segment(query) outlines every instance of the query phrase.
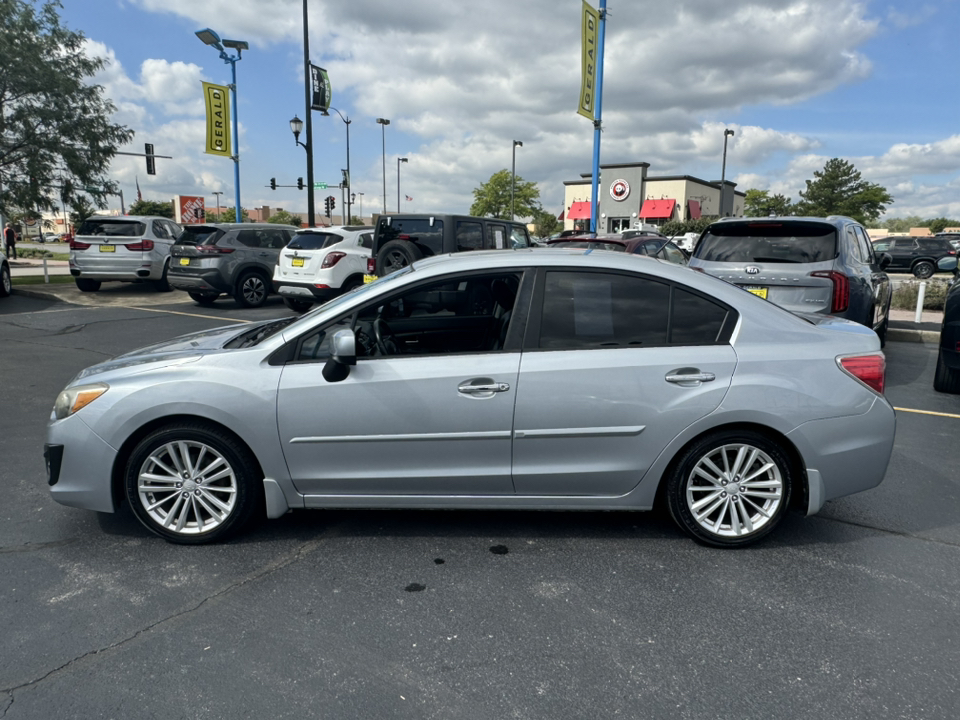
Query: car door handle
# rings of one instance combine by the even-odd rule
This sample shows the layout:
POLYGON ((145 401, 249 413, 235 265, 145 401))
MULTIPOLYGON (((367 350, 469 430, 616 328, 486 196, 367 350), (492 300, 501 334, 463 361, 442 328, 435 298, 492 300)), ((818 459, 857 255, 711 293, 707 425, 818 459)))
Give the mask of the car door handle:
POLYGON ((486 382, 482 384, 472 384, 472 381, 465 381, 458 386, 458 392, 463 394, 472 395, 496 393, 509 391, 510 387, 509 384, 504 382, 486 382))
POLYGON ((716 379, 715 373, 703 372, 696 368, 680 368, 669 373, 664 377, 667 382, 684 385, 688 384, 692 385, 712 381, 716 379))

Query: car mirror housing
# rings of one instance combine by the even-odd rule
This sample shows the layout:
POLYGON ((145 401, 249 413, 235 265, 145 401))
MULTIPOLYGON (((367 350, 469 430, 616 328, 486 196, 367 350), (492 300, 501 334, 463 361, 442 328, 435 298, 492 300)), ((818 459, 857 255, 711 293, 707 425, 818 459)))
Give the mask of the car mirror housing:
POLYGON ((958 266, 958 258, 953 256, 948 256, 939 259, 937 262, 938 269, 946 271, 956 270, 958 266))
POLYGON ((881 270, 885 270, 891 263, 893 259, 891 255, 885 252, 881 252, 879 256, 878 264, 881 270))
POLYGON ((322 373, 324 379, 330 382, 340 382, 349 375, 349 367, 356 365, 356 343, 354 331, 350 329, 341 329, 334 334, 332 340, 332 354, 324 366, 322 373))

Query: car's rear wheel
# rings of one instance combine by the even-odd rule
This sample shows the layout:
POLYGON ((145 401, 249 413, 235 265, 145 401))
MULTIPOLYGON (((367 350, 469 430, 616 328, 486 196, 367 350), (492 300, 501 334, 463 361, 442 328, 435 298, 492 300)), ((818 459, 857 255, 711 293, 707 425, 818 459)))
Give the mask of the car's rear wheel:
POLYGON ((249 308, 254 308, 262 306, 265 303, 270 290, 269 282, 260 274, 256 272, 247 272, 240 277, 237 283, 234 297, 241 306, 249 308))
POLYGON ((309 310, 313 305, 313 303, 307 300, 300 300, 287 297, 284 297, 284 304, 290 309, 299 313, 303 313, 309 310))
POLYGON ((682 453, 667 480, 666 497, 671 516, 681 529, 700 542, 717 547, 743 547, 769 534, 778 525, 788 506, 792 483, 792 470, 788 457, 780 444, 757 432, 748 430, 732 430, 717 432, 700 438, 682 453))
POLYGON ((199 422, 175 424, 152 432, 136 446, 127 464, 125 477, 126 497, 138 520, 152 532, 171 542, 181 544, 199 544, 222 540, 242 527, 251 519, 262 498, 262 488, 254 470, 258 463, 244 444, 215 426, 199 422))
POLYGON ((944 351, 941 347, 938 352, 938 355, 934 378, 934 389, 939 392, 954 394, 960 394, 960 370, 952 369, 944 362, 944 351))
POLYGON ((12 285, 11 272, 9 267, 5 262, 0 269, 0 297, 6 297, 10 295, 12 291, 12 285))
POLYGON ((341 288, 341 293, 345 294, 350 292, 364 284, 362 278, 356 277, 352 277, 345 281, 341 288))
POLYGON ((168 278, 169 263, 165 263, 161 278, 158 280, 153 282, 154 288, 159 292, 170 292, 172 288, 169 283, 168 278))
POLYGON ((211 306, 219 297, 220 293, 204 293, 188 291, 188 294, 191 299, 203 306, 211 306))
POLYGON ((79 290, 83 292, 95 292, 99 290, 101 286, 101 282, 99 281, 82 278, 76 278, 75 282, 79 290))
POLYGON ((384 245, 377 255, 376 266, 378 276, 384 276, 408 266, 423 257, 423 253, 420 247, 413 242, 404 240, 391 240, 384 245))
POLYGON ((889 317, 885 317, 880 327, 876 330, 880 343, 881 348, 885 347, 888 330, 889 322, 889 317))
POLYGON ((913 266, 912 271, 915 276, 920 279, 927 279, 933 276, 935 269, 934 264, 926 260, 918 262, 913 266))

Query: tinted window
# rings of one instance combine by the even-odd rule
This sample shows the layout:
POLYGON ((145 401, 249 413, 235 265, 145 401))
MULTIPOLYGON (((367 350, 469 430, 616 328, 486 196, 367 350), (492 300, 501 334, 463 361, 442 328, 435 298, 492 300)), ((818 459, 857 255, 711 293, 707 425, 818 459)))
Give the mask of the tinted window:
POLYGON ((295 234, 288 247, 291 249, 306 250, 317 250, 339 241, 341 237, 326 233, 312 233, 299 233, 295 234))
POLYGON ((406 239, 418 243, 426 256, 443 253, 443 221, 434 219, 432 226, 428 218, 411 218, 395 217, 393 218, 382 218, 379 223, 378 230, 381 245, 391 240, 398 239, 406 239))
POLYGON ((670 332, 670 340, 671 344, 695 345, 712 344, 718 342, 727 314, 727 309, 713 302, 678 287, 673 287, 670 332))
POLYGON ((672 243, 667 243, 659 255, 671 263, 680 264, 686 264, 686 257, 682 251, 677 246, 672 243))
POLYGON ((359 236, 358 243, 359 246, 368 249, 372 249, 373 245, 373 233, 363 233, 359 236))
POLYGON ((860 248, 860 252, 866 263, 875 265, 876 259, 874 255, 872 246, 865 232, 862 227, 858 226, 854 228, 860 248))
POLYGON ((457 251, 470 251, 483 249, 483 241, 482 224, 475 222, 456 221, 456 239, 457 251))
POLYGON ((891 250, 895 247, 895 241, 891 240, 881 240, 874 243, 874 248, 875 252, 887 252, 891 250))
POLYGON ((510 237, 513 250, 514 249, 530 247, 531 243, 526 227, 518 226, 511 226, 510 231, 510 237))
POLYGON ((154 220, 152 223, 152 228, 154 236, 159 239, 172 239, 169 234, 168 229, 162 221, 154 220))
POLYGON ((485 247, 491 249, 504 249, 506 246, 506 228, 504 225, 491 223, 487 225, 487 237, 485 247))
POLYGON ((935 252, 947 250, 952 248, 946 240, 939 238, 926 238, 919 241, 920 248, 929 251, 935 252))
POLYGON ((222 230, 218 228, 207 226, 187 226, 179 235, 176 244, 183 245, 212 245, 216 243, 217 239, 224 234, 222 230))
POLYGON ((552 271, 546 274, 539 346, 545 349, 561 349, 652 346, 666 344, 670 287, 663 283, 634 276, 602 273, 552 271))
POLYGON ((865 261, 863 253, 858 241, 855 231, 853 227, 848 227, 846 230, 846 234, 851 255, 854 260, 861 263, 865 261))
POLYGON ((815 263, 835 259, 838 255, 836 230, 831 226, 819 223, 723 223, 710 226, 701 239, 695 251, 695 256, 705 261, 722 262, 754 262, 815 263))
POLYGON ((236 236, 237 240, 243 245, 250 247, 260 247, 261 239, 260 234, 257 230, 249 229, 239 230, 236 236))
POLYGON ((145 223, 127 220, 99 219, 87 219, 76 233, 77 235, 119 237, 139 237, 145 234, 146 230, 145 223))

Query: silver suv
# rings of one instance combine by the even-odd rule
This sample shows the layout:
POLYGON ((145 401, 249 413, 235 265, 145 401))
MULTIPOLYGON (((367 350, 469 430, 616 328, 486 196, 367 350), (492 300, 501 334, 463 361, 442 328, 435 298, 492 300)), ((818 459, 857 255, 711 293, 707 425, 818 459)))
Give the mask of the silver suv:
POLYGON ((187 225, 172 249, 172 261, 169 279, 172 287, 187 291, 192 299, 202 305, 210 305, 223 293, 233 296, 240 306, 251 308, 262 306, 273 289, 271 282, 280 252, 289 242, 296 230, 294 226, 266 223, 219 224, 187 225))
POLYGON ((93 216, 83 222, 70 243, 70 272, 82 292, 94 292, 100 289, 102 281, 152 282, 159 291, 169 291, 168 272, 171 247, 182 230, 181 226, 167 218, 150 216, 93 216))
POLYGON ((689 266, 725 280, 793 312, 828 314, 849 319, 871 328, 885 341, 892 290, 889 279, 884 270, 892 260, 886 253, 876 253, 863 226, 848 217, 831 216, 826 218, 806 217, 787 217, 723 219, 708 226, 702 235, 689 262, 689 266))

